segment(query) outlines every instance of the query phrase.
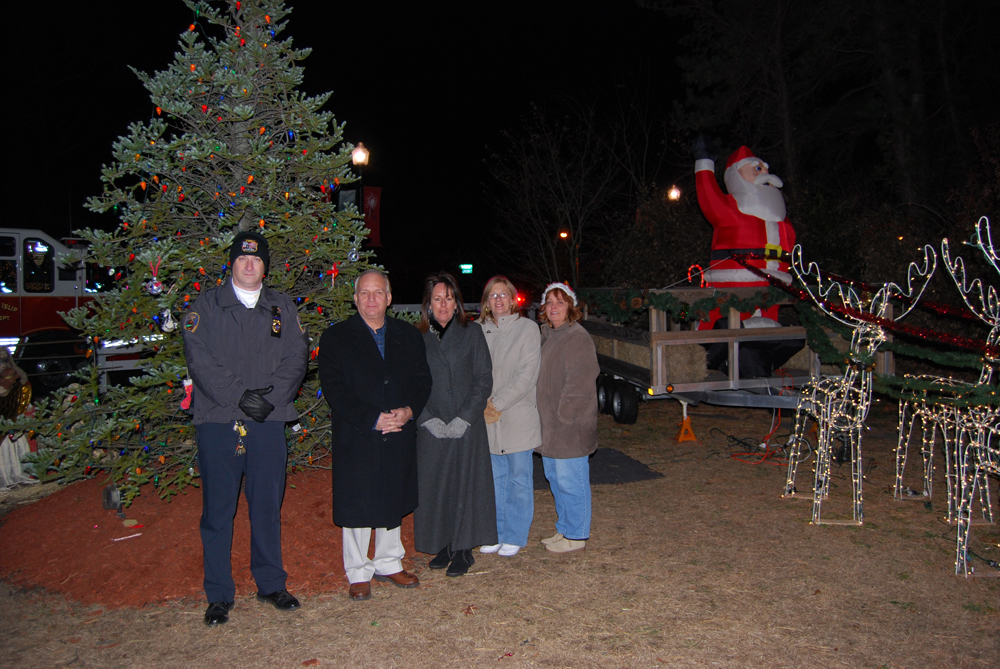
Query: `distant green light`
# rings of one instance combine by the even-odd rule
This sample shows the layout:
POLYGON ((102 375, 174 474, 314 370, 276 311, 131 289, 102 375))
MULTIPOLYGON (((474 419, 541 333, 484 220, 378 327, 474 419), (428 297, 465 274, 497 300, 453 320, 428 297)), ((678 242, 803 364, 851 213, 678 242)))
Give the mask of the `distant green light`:
POLYGON ((473 274, 473 264, 469 263, 464 264, 460 264, 459 267, 462 274, 473 274))

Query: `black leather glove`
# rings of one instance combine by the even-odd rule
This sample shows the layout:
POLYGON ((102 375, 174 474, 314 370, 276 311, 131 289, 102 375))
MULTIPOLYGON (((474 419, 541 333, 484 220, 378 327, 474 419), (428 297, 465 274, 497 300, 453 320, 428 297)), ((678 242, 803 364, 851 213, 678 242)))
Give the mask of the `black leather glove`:
POLYGON ((718 151, 711 140, 706 139, 703 133, 699 133, 692 145, 692 154, 695 160, 708 159, 714 161, 718 158, 718 151))
POLYGON ((265 389, 247 390, 243 393, 238 405, 242 411, 256 422, 263 423, 275 407, 262 397, 273 390, 273 384, 265 389))

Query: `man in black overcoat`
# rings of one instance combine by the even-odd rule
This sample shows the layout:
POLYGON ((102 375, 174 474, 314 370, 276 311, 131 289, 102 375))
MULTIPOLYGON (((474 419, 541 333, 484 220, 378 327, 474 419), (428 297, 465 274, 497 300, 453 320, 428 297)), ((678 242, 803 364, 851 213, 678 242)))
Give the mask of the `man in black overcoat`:
POLYGON ((403 570, 401 560, 405 553, 400 536, 401 519, 418 506, 414 416, 420 415, 429 396, 432 383, 423 341, 416 327, 385 315, 392 298, 388 278, 380 270, 367 270, 356 279, 354 297, 358 313, 329 327, 321 337, 318 359, 322 392, 331 408, 333 492, 333 522, 343 528, 343 550, 345 569, 350 585, 349 596, 353 601, 371 599, 370 582, 372 578, 406 588, 419 586, 418 577, 403 570), (374 560, 367 558, 372 528, 376 535, 374 560))

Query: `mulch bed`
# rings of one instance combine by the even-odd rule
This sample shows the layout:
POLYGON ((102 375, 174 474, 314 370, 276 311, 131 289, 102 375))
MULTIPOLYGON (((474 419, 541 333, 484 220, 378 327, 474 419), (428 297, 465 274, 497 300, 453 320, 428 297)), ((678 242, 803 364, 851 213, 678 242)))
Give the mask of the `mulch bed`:
MULTIPOLYGON (((203 598, 203 569, 199 525, 202 502, 200 489, 192 488, 167 503, 153 496, 138 496, 124 514, 139 525, 127 527, 114 511, 102 509, 102 491, 107 482, 100 478, 72 484, 45 498, 15 510, 0 521, 0 580, 23 587, 42 587, 49 592, 60 592, 85 605, 98 604, 111 608, 141 606, 182 598, 203 598)), ((331 475, 327 469, 289 475, 282 511, 282 540, 284 567, 289 574, 288 587, 293 594, 305 595, 347 588, 343 567, 341 530, 332 523, 331 475)), ((245 499, 241 498, 235 521, 232 562, 238 597, 257 591, 249 569, 249 522, 245 499)), ((402 525, 402 539, 408 554, 403 567, 411 570, 414 553, 412 516, 407 516, 402 525)))

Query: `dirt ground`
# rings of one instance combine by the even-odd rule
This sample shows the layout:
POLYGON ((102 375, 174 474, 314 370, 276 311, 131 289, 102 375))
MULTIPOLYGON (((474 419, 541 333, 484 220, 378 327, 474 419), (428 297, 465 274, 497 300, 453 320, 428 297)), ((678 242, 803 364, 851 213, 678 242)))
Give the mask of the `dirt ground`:
MULTIPOLYGON (((748 449, 726 438, 728 434, 756 444, 771 430, 771 412, 702 406, 690 410, 698 442, 676 443, 680 409, 674 401, 643 404, 638 424, 623 427, 602 416, 601 441, 665 474, 664 478, 623 485, 593 487, 593 533, 585 551, 559 556, 548 553, 537 541, 555 531, 551 494, 538 490, 529 546, 514 558, 481 555, 468 576, 454 579, 426 569, 427 555, 411 558, 423 585, 412 591, 374 583, 372 601, 349 602, 328 516, 314 509, 304 537, 284 535, 289 588, 302 599, 302 610, 284 614, 255 600, 244 582, 229 624, 213 630, 203 626, 204 601, 155 575, 187 559, 199 563, 196 523, 148 551, 150 571, 115 567, 130 540, 112 543, 106 538, 77 547, 113 576, 91 587, 102 592, 90 598, 60 594, 80 577, 63 571, 55 555, 72 536, 42 545, 45 580, 32 582, 21 572, 0 572, 0 666, 182 667, 212 663, 228 666, 425 667, 458 666, 615 667, 857 667, 908 669, 920 667, 995 667, 1000 656, 1000 579, 955 577, 955 530, 943 523, 945 486, 940 465, 933 500, 894 501, 895 406, 875 407, 864 438, 866 523, 861 527, 811 525, 809 501, 781 499, 786 467, 739 462, 730 454, 748 449), (155 581, 146 606, 112 607, 155 581)), ((46 501, 23 505, 0 498, 0 508, 19 507, 0 520, 0 563, 36 544, 10 528, 46 501)), ((837 472, 823 519, 849 516, 850 481, 848 463, 837 472)), ((1000 527, 975 524, 971 549, 981 557, 1000 560, 1000 527)), ((68 511, 46 508, 25 531, 39 535, 60 530, 68 511)), ((295 480, 286 502, 286 522, 296 490, 327 484, 319 476, 295 480)), ((809 487, 812 460, 801 465, 799 490, 809 487)), ((972 560, 980 574, 991 570, 983 560, 972 560)), ((775 434, 786 435, 791 423, 787 417, 775 434)), ((80 483, 59 491, 80 496, 80 483)), ((170 516, 173 502, 156 512, 170 516)))

